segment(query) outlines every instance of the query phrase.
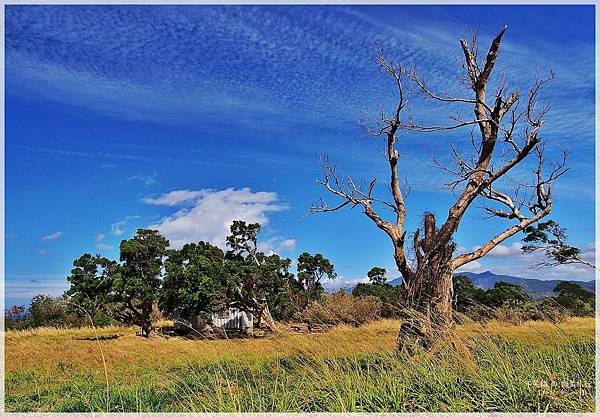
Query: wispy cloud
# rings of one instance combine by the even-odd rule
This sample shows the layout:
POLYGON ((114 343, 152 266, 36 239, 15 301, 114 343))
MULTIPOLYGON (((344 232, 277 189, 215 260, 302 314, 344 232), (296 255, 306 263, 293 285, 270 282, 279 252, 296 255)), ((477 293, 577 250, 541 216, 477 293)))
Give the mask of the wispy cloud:
POLYGON ((156 172, 152 173, 154 174, 149 175, 139 174, 128 177, 129 182, 130 181, 139 182, 147 186, 155 184, 157 184, 156 176, 157 176, 156 172))
POLYGON ((5 291, 7 299, 17 299, 30 298, 38 294, 44 294, 56 297, 61 295, 68 287, 68 283, 64 277, 59 275, 14 275, 8 276, 5 285, 5 291))
POLYGON ((63 232, 59 231, 57 231, 55 232, 50 234, 42 237, 41 240, 41 242, 56 240, 60 239, 63 235, 63 232))
POLYGON ((179 205, 183 203, 187 203, 191 201, 195 200, 203 196, 207 192, 203 190, 197 191, 187 190, 176 190, 163 194, 156 198, 148 197, 142 199, 143 203, 151 205, 166 206, 172 206, 179 205))
POLYGON ((121 236, 127 231, 127 227, 130 221, 130 220, 137 219, 139 218, 138 214, 133 216, 128 216, 121 220, 111 224, 110 229, 110 234, 114 236, 121 236))
POLYGON ((126 230, 125 226, 126 226, 127 222, 124 220, 117 222, 111 224, 110 234, 116 236, 120 236, 124 234, 126 230))
MULTIPOLYGON (((457 37, 464 35, 464 26, 451 19, 444 21, 397 6, 392 12, 405 17, 401 26, 370 12, 368 8, 344 6, 328 7, 169 7, 138 12, 132 8, 91 8, 84 10, 58 6, 14 8, 7 11, 6 67, 8 94, 42 94, 53 100, 79 105, 114 117, 193 127, 212 132, 221 132, 224 122, 229 130, 258 131, 274 137, 312 137, 311 141, 293 140, 293 147, 310 153, 336 147, 343 141, 343 149, 353 165, 364 160, 364 143, 348 140, 349 135, 356 136, 355 117, 377 109, 380 103, 390 109, 396 99, 392 84, 378 72, 373 60, 373 42, 380 41, 391 59, 407 63, 414 60, 431 88, 456 94, 468 94, 458 78, 462 70, 454 63, 461 53, 457 37), (106 27, 118 30, 119 37, 109 36, 106 27), (169 31, 156 30, 156 26, 174 28, 169 31)), ((509 28, 497 66, 512 87, 526 91, 538 69, 553 69, 558 76, 552 87, 554 107, 543 132, 551 138, 573 137, 579 140, 572 157, 593 162, 594 102, 594 43, 552 42, 509 28)), ((403 160, 421 163, 427 146, 444 152, 450 140, 458 146, 470 143, 467 130, 445 135, 442 143, 432 134, 426 145, 417 139, 401 149, 403 160)), ((441 119, 462 109, 420 100, 410 100, 416 119, 441 119)), ((418 182, 412 189, 440 186, 440 175, 422 175, 426 168, 420 166, 408 173, 418 182)), ((53 149, 38 150, 75 156, 132 159, 148 158, 116 153, 93 153, 53 149)), ((496 28, 483 27, 481 33, 481 47, 488 44, 496 28)), ((580 169, 579 164, 573 175, 593 181, 593 169, 580 169)), ((582 194, 566 188, 570 198, 581 198, 582 194)))
POLYGON ((285 253, 294 251, 296 247, 296 239, 286 239, 279 237, 272 237, 272 238, 265 240, 260 241, 258 245, 258 250, 268 255, 277 254, 281 256, 285 256, 285 253))
POLYGON ((294 251, 297 243, 295 239, 286 239, 278 243, 277 248, 280 251, 294 251))

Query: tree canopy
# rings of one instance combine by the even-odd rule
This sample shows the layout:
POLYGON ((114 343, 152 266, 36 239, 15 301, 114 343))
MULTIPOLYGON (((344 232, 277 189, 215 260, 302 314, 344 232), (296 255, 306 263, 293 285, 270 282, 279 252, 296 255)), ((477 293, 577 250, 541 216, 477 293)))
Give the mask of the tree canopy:
POLYGON ((333 264, 320 253, 314 255, 304 252, 298 257, 297 270, 298 271, 297 278, 298 282, 302 285, 305 295, 305 305, 308 305, 310 301, 318 300, 324 294, 324 288, 321 281, 326 278, 331 281, 337 277, 333 264))

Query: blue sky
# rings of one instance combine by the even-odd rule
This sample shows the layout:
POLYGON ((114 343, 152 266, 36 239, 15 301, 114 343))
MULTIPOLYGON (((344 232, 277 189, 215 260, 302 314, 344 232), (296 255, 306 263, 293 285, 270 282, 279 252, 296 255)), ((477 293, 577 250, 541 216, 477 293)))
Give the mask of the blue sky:
MULTIPOLYGON (((549 154, 556 157, 563 147, 571 149, 570 170, 557 186, 553 218, 568 228, 571 240, 591 256, 594 242, 594 6, 26 6, 6 6, 6 203, 6 305, 27 302, 34 293, 60 294, 67 286, 65 278, 73 260, 86 251, 118 259, 119 240, 131 237, 137 228, 152 226, 164 233, 175 246, 202 239, 222 245, 232 218, 263 222, 263 249, 295 259, 301 251, 320 252, 333 261, 340 276, 338 285, 360 281, 373 265, 386 267, 395 278, 390 242, 357 209, 303 218, 309 205, 324 193, 313 181, 319 176, 318 155, 325 152, 338 163, 338 171, 358 177, 385 179, 388 174, 375 142, 357 125, 357 118, 394 104, 394 89, 375 65, 373 43, 380 40, 390 58, 403 62, 414 60, 431 87, 461 93, 456 60, 462 54, 457 40, 465 35, 465 26, 480 28, 480 43, 484 48, 499 29, 508 25, 497 67, 515 88, 527 88, 538 70, 554 70, 557 78, 551 85, 553 109, 544 128, 549 154)), ((413 231, 426 209, 443 215, 453 197, 441 187, 446 177, 431 168, 430 152, 448 158, 450 142, 461 146, 469 141, 469 130, 441 134, 407 135, 402 139, 400 171, 411 184, 408 227, 413 231)), ((518 238, 508 241, 486 259, 470 265, 468 269, 543 278, 594 279, 591 270, 574 266, 534 272, 531 257, 520 255, 518 238)), ((466 217, 456 239, 461 248, 471 248, 487 240, 506 223, 482 221, 475 208, 466 217)), ((449 110, 415 98, 414 111, 422 120, 435 121, 449 110)), ((514 175, 526 175, 527 165, 514 175)))

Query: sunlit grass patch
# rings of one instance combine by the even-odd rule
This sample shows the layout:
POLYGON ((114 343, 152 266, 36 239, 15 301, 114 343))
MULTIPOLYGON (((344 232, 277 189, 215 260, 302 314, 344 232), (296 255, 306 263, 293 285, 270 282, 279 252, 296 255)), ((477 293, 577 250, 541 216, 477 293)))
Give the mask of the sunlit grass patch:
POLYGON ((120 328, 100 329, 102 333, 121 332, 119 339, 98 341, 80 340, 90 330, 41 330, 32 337, 24 332, 7 332, 6 406, 9 411, 180 411, 184 412, 317 411, 337 412, 360 411, 559 411, 588 412, 594 409, 594 319, 574 319, 561 324, 534 322, 513 326, 492 322, 484 326, 473 323, 458 327, 455 340, 441 345, 433 352, 424 352, 412 357, 396 353, 394 346, 399 322, 383 321, 356 328, 341 326, 323 334, 279 334, 260 339, 197 341, 158 337, 147 340, 134 336, 135 329, 120 328), (106 372, 99 351, 105 356, 106 372))

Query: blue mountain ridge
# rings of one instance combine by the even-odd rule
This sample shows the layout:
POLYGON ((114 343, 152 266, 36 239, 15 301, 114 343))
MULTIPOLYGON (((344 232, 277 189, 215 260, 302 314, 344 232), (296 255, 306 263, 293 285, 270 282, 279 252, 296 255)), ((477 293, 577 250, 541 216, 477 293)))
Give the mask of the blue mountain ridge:
MULTIPOLYGON (((528 293, 533 297, 539 299, 548 296, 553 296, 557 294, 552 291, 558 283, 565 281, 575 283, 592 292, 595 292, 595 281, 553 280, 547 280, 524 278, 508 275, 501 275, 495 274, 490 271, 480 272, 482 273, 466 272, 457 273, 454 275, 463 275, 467 277, 479 288, 486 290, 492 288, 496 282, 506 282, 519 285, 528 293)), ((400 285, 402 282, 402 278, 396 278, 387 282, 392 285, 400 285)))
MULTIPOLYGON (((507 282, 521 286, 526 292, 536 299, 540 299, 546 296, 553 296, 557 295, 553 291, 557 284, 564 281, 571 282, 579 285, 590 292, 595 292, 595 281, 555 280, 548 280, 524 278, 508 275, 495 274, 489 271, 479 273, 469 272, 462 272, 454 274, 467 276, 473 282, 476 287, 486 290, 494 287, 495 282, 507 282)), ((392 285, 400 285, 403 279, 401 277, 386 281, 392 285)), ((345 292, 350 293, 353 287, 344 287, 345 292)))

